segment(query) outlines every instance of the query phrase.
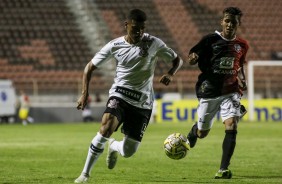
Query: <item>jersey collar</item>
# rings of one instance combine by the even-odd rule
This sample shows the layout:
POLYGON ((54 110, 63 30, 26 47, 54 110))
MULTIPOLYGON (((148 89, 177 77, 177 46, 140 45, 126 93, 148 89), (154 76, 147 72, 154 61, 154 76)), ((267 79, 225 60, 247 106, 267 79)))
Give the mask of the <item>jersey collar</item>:
POLYGON ((226 41, 232 41, 236 39, 236 34, 235 37, 232 39, 227 39, 222 36, 220 32, 216 30, 215 33, 219 35, 220 37, 226 41))

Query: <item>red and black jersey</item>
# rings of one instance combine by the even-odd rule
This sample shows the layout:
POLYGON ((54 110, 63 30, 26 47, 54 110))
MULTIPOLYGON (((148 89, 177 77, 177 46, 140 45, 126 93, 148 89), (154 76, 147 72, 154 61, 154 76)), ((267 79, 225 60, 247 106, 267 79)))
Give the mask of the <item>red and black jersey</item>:
POLYGON ((248 43, 244 40, 238 37, 232 40, 228 40, 222 37, 219 32, 216 31, 215 33, 204 36, 200 42, 193 47, 190 51, 190 53, 195 53, 199 55, 198 62, 198 66, 202 73, 199 75, 197 84, 196 85, 196 92, 198 98, 209 98, 216 97, 227 94, 235 92, 241 93, 239 86, 237 77, 239 69, 246 63, 246 54, 248 50, 248 43))

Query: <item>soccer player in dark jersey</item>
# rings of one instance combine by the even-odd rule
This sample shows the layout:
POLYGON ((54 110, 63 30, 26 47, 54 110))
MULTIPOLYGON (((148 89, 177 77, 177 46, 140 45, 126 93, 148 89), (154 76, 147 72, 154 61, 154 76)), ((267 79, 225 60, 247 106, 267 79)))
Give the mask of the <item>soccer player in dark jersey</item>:
POLYGON ((219 170, 214 177, 217 179, 230 179, 232 174, 228 167, 235 148, 236 143, 237 125, 242 114, 240 111, 240 102, 242 94, 242 91, 248 89, 245 80, 244 68, 243 66, 246 62, 245 58, 248 50, 248 44, 244 39, 240 38, 236 35, 237 30, 241 23, 242 11, 236 7, 229 7, 223 10, 223 16, 221 20, 222 32, 216 31, 203 37, 189 52, 188 60, 189 64, 193 65, 197 63, 201 73, 196 84, 196 93, 199 100, 199 105, 197 110, 198 120, 192 127, 187 137, 190 142, 190 146, 194 147, 198 138, 203 138, 207 136, 212 126, 215 115, 220 112, 222 120, 225 126, 225 135, 222 146, 223 151, 219 170))

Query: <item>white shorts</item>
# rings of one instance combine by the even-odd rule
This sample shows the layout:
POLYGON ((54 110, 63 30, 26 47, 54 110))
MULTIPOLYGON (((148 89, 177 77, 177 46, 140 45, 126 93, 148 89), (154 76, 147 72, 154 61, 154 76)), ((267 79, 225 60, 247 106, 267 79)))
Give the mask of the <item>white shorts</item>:
POLYGON ((198 118, 198 129, 201 130, 208 130, 212 127, 214 120, 214 118, 219 111, 223 122, 227 119, 233 117, 240 116, 240 105, 241 95, 238 93, 232 93, 226 95, 214 98, 200 98, 199 101, 199 105, 197 110, 198 118))

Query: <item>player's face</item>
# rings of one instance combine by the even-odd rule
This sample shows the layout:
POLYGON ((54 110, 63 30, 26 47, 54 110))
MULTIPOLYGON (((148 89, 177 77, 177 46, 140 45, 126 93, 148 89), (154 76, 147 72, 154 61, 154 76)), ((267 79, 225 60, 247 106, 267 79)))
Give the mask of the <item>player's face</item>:
POLYGON ((145 27, 145 22, 138 22, 134 20, 130 20, 130 21, 125 22, 125 24, 127 32, 127 39, 128 37, 127 41, 134 44, 134 43, 138 43, 141 39, 144 33, 145 27))
POLYGON ((226 39, 230 39, 234 38, 238 27, 239 27, 240 23, 239 18, 239 16, 228 14, 224 14, 224 16, 222 20, 221 19, 221 24, 223 33, 223 37, 228 38, 226 39))

